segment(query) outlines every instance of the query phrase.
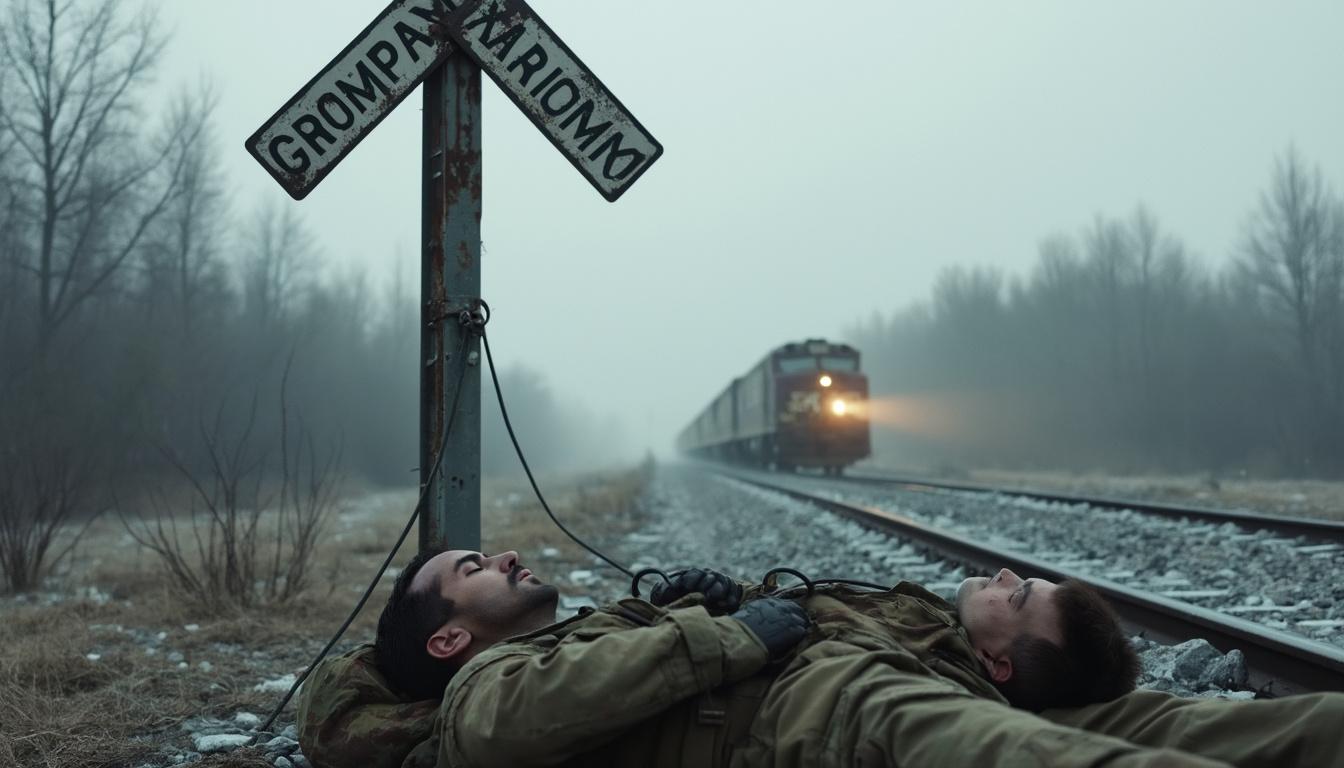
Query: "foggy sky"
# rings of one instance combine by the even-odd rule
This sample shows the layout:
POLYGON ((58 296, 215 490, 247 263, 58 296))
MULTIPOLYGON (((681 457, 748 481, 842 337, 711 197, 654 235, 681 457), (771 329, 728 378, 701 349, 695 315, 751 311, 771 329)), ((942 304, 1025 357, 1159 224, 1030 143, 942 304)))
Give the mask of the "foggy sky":
MULTIPOLYGON (((666 454, 672 435, 718 390, 776 344, 811 336, 835 337, 854 320, 923 298, 940 267, 989 263, 1018 273, 1033 263, 1042 236, 1083 227, 1098 211, 1121 216, 1143 201, 1202 259, 1219 264, 1236 248, 1243 220, 1267 182, 1275 155, 1292 142, 1337 185, 1344 183, 1343 4, 1332 2, 959 3, 635 2, 628 0, 530 0, 536 10, 665 147, 665 154, 618 203, 606 203, 488 79, 484 101, 483 295, 495 310, 490 336, 501 363, 522 362, 543 372, 556 391, 623 419, 642 444, 666 454)), ((361 269, 378 285, 400 271, 408 287, 418 291, 420 94, 413 94, 303 202, 292 202, 242 148, 244 140, 376 16, 385 2, 172 0, 160 6, 173 37, 161 85, 192 84, 205 75, 221 93, 217 128, 237 212, 267 198, 297 207, 337 269, 361 269)))

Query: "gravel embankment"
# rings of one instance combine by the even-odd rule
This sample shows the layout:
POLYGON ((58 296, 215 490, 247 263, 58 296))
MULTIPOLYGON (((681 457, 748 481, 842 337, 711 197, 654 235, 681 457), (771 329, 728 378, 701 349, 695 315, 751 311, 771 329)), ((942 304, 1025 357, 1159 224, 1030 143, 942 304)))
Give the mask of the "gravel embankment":
MULTIPOLYGON (((684 466, 661 466, 644 499, 653 520, 645 529, 617 540, 601 542, 613 557, 631 564, 634 570, 650 565, 669 570, 696 565, 714 568, 738 578, 756 581, 771 567, 786 566, 802 571, 811 578, 840 577, 890 584, 903 579, 914 581, 949 599, 962 579, 969 575, 960 565, 927 556, 905 542, 785 496, 684 466)), ((1251 694, 1230 689, 1245 681, 1245 667, 1239 651, 1223 655, 1200 639, 1177 646, 1161 646, 1135 638, 1145 665, 1140 685, 1190 695, 1246 697, 1251 694)), ((629 583, 611 568, 598 567, 557 581, 575 584, 585 580, 591 595, 605 597, 628 593, 629 583)), ((940 506, 973 505, 975 500, 943 498, 940 506)), ((935 514, 950 526, 959 524, 948 511, 935 514)), ((1179 562, 1173 544, 1169 562, 1179 562)), ((644 584, 645 591, 653 585, 652 578, 644 584)), ((914 515, 911 509, 901 508, 902 513, 914 515)), ((566 601, 572 607, 584 601, 566 601)))

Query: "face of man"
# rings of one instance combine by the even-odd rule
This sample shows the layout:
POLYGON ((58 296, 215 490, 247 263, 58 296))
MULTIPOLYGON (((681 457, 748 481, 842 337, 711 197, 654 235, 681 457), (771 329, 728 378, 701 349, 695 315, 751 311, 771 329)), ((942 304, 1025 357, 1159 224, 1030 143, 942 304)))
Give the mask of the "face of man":
POLYGON ((411 586, 412 591, 434 588, 436 582, 440 594, 454 603, 453 617, 444 629, 430 639, 429 652, 433 655, 465 661, 470 655, 506 638, 534 630, 554 622, 558 595, 556 587, 544 583, 520 563, 517 552, 508 551, 493 555, 463 550, 453 550, 439 554, 427 562, 416 575, 411 586))
POLYGON ((959 587, 956 599, 958 614, 976 652, 996 682, 1003 682, 1012 676, 1011 662, 1007 657, 1013 641, 1024 634, 1040 637, 1063 646, 1061 616, 1053 598, 1057 584, 1039 579, 1022 579, 1006 567, 992 577, 975 577, 966 579, 959 587))

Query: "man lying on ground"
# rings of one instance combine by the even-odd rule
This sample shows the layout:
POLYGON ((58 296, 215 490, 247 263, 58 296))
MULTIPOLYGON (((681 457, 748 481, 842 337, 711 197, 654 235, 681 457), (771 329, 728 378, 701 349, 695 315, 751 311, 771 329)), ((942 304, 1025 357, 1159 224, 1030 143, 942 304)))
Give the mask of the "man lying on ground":
POLYGON ((1344 765, 1344 695, 1332 693, 1243 702, 1188 699, 1134 689, 1138 660, 1105 602, 1082 583, 1023 580, 1006 568, 991 578, 968 578, 959 588, 955 606, 907 581, 883 593, 838 587, 771 597, 712 571, 691 570, 656 588, 649 602, 632 598, 556 623, 557 590, 520 565, 516 553, 445 552, 419 554, 400 575, 379 622, 376 644, 324 662, 306 683, 299 702, 300 742, 314 764, 334 768, 564 765, 661 766, 913 766, 1074 765, 1085 766, 1344 765))

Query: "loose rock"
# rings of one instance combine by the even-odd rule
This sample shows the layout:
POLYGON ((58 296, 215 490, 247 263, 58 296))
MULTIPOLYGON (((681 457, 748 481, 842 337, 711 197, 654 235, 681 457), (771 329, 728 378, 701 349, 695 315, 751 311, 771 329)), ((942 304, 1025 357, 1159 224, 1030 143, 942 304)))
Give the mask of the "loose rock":
POLYGON ((211 734, 209 735, 197 735, 194 739, 195 749, 202 753, 206 754, 230 752, 251 742, 251 736, 239 734, 211 734))
POLYGON ((269 753, 287 755, 298 749, 299 745, 297 741, 283 736, 277 736, 268 741, 264 746, 264 750, 269 753))
POLYGON ((1193 639, 1175 647, 1180 650, 1172 664, 1172 678, 1180 682, 1199 686, 1201 680, 1206 679, 1211 665, 1222 660, 1222 655, 1204 639, 1193 639))

